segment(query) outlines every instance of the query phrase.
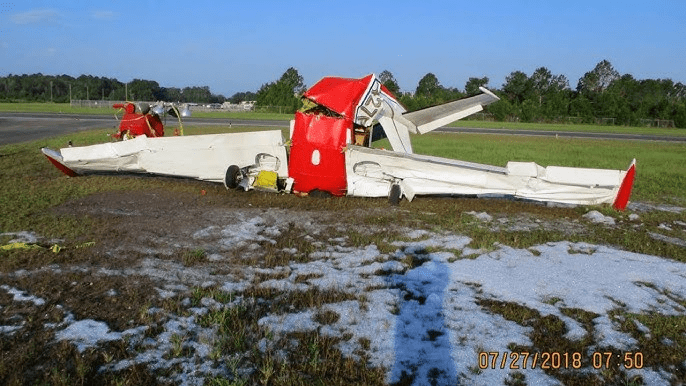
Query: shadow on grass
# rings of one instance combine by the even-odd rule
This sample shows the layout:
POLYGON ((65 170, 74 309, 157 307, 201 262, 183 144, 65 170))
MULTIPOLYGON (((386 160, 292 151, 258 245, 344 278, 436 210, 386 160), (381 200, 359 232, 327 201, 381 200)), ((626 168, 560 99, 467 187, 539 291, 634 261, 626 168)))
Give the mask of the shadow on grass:
POLYGON ((396 323, 395 340, 395 362, 392 370, 391 381, 395 385, 412 384, 457 384, 456 371, 443 313, 443 305, 445 289, 449 281, 448 267, 444 262, 428 261, 407 271, 404 275, 391 275, 388 279, 393 287, 400 288, 403 298, 396 323))

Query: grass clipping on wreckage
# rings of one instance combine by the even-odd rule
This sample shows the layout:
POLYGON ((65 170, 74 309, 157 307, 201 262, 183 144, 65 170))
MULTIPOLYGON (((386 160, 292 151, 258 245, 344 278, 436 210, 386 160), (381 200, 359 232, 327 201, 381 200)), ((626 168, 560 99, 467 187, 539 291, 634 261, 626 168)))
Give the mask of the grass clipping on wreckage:
MULTIPOLYGON (((653 209, 686 206, 686 168, 686 146, 681 144, 436 133, 413 137, 415 152, 497 165, 513 161, 535 161, 539 164, 624 169, 635 156, 639 165, 632 201, 645 203, 620 213, 608 207, 554 207, 505 199, 419 198, 392 208, 384 199, 344 198, 305 198, 261 192, 226 191, 219 185, 169 178, 108 175, 66 178, 44 159, 40 147, 61 148, 70 140, 77 146, 107 141, 107 132, 98 130, 0 148, 0 242, 5 246, 23 242, 26 247, 0 250, 0 382, 6 384, 360 384, 415 383, 516 384, 561 382, 565 384, 629 384, 676 383, 686 381, 686 294, 659 274, 615 282, 586 269, 576 258, 614 261, 610 276, 631 277, 631 271, 647 272, 657 264, 684 282, 686 211, 653 209), (599 297, 594 301, 553 288, 566 285, 599 297), (548 368, 532 364, 534 354, 550 353, 548 368), (586 214, 598 210, 601 223, 592 222, 586 214), (530 353, 526 369, 519 354, 530 353), (642 369, 628 368, 626 358, 642 369), (531 284, 531 293, 516 295, 531 284), (517 273, 529 278, 517 284, 517 273), (629 285, 625 293, 614 288, 629 285)), ((228 128, 186 128, 186 134, 233 131, 228 128)))

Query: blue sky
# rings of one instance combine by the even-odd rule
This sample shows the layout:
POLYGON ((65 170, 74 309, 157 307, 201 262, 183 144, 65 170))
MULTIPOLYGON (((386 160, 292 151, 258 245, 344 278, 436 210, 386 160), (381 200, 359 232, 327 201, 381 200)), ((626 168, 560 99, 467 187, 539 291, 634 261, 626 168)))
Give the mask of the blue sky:
POLYGON ((0 1, 0 75, 31 73, 106 76, 126 82, 135 78, 156 80, 164 87, 210 86, 212 93, 228 96, 240 91, 256 91, 264 83, 276 80, 290 67, 296 67, 309 87, 324 76, 358 77, 387 70, 391 70, 403 91, 413 91, 422 77, 433 72, 443 86, 463 89, 469 77, 489 77, 491 87, 500 89, 507 75, 517 70, 530 74, 538 67, 545 66, 555 75, 566 75, 573 89, 581 76, 602 60, 608 59, 620 74, 631 74, 638 79, 668 78, 686 84, 686 1, 621 1, 552 0, 542 1, 390 1, 382 0, 334 2, 328 1, 281 2, 256 0, 233 1, 66 1, 0 1))

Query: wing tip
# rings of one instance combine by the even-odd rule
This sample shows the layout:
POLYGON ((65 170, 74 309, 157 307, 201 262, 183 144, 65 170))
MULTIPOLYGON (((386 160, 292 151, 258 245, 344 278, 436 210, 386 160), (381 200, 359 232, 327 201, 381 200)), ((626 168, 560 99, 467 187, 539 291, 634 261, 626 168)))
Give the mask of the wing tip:
POLYGON ((41 151, 55 167, 66 175, 70 177, 75 177, 79 175, 73 170, 65 165, 63 161, 60 153, 51 149, 47 148, 41 148, 41 151))
POLYGON ((494 98, 496 99, 494 100, 500 100, 500 98, 492 92, 484 87, 479 87, 480 90, 484 93, 494 98))

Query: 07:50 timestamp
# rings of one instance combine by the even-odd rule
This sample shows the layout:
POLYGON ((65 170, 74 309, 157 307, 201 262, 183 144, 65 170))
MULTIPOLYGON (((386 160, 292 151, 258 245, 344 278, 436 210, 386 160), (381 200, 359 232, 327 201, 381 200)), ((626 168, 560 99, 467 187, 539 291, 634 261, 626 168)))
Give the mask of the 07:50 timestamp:
MULTIPOLYGON (((538 368, 545 369, 580 369, 585 365, 586 361, 582 353, 576 352, 537 352, 533 353, 522 351, 520 352, 479 352, 478 362, 480 369, 494 369, 498 368, 503 369, 507 368, 512 369, 534 369, 538 368)), ((610 352, 593 352, 590 356, 590 364, 595 369, 607 369, 622 366, 626 369, 639 369, 643 368, 643 352, 625 352, 621 354, 610 352)))

